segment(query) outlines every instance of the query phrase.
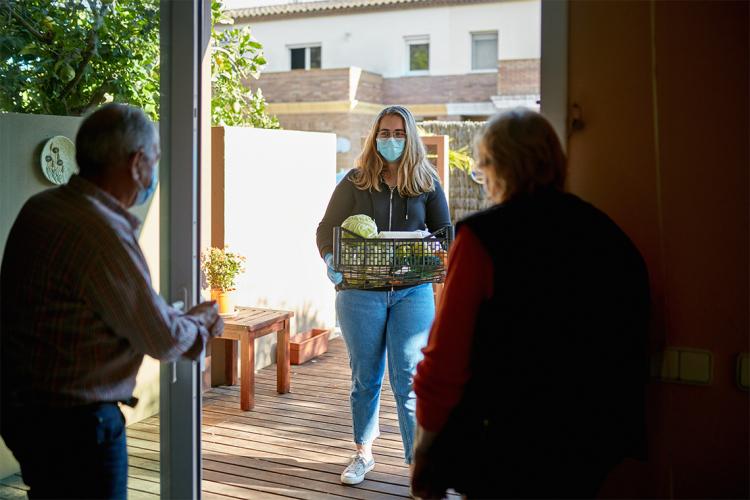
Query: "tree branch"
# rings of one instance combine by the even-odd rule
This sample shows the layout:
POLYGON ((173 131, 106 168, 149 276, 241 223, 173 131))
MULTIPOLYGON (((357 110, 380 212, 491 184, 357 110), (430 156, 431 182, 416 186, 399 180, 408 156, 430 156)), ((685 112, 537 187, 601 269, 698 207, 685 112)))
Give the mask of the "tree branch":
POLYGON ((106 81, 93 92, 91 97, 88 102, 83 108, 79 110, 81 115, 85 114, 91 109, 97 106, 103 102, 105 95, 110 89, 111 85, 111 81, 106 81))
POLYGON ((68 95, 76 88, 80 81, 86 68, 90 62, 95 52, 99 37, 98 32, 103 24, 104 18, 104 10, 107 8, 105 4, 97 11, 94 4, 89 0, 89 4, 92 10, 96 15, 95 21, 89 34, 86 48, 75 72, 75 76, 63 89, 60 94, 59 98, 63 99, 68 95))
POLYGON ((25 18, 15 11, 15 10, 8 0, 4 0, 3 3, 7 5, 9 11, 13 18, 20 23, 23 27, 27 29, 29 33, 40 41, 46 44, 51 44, 51 37, 46 36, 29 23, 25 18))

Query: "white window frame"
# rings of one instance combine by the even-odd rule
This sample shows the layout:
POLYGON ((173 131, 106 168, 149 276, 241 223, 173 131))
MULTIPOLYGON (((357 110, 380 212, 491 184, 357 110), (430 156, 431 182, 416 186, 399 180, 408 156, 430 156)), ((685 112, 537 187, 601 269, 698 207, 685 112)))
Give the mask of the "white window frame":
POLYGON ((567 150, 567 137, 568 67, 568 16, 569 4, 568 0, 541 0, 541 51, 540 74, 540 111, 551 123, 556 131, 564 149, 567 150))
POLYGON ((474 44, 475 36, 483 36, 494 35, 495 37, 497 53, 497 58, 499 59, 499 30, 485 30, 483 31, 473 31, 469 33, 470 54, 469 63, 471 73, 493 73, 498 71, 497 60, 495 62, 495 68, 477 69, 473 68, 474 62, 474 44))
MULTIPOLYGON (((160 197, 161 219, 160 252, 162 261, 169 264, 162 267, 161 290, 169 302, 187 309, 199 302, 200 296, 198 232, 200 228, 198 209, 200 205, 199 193, 201 146, 201 122, 209 118, 203 111, 203 103, 211 97, 203 92, 201 83, 211 77, 204 73, 210 39, 211 19, 210 1, 206 0, 175 1, 160 0, 161 95, 161 121, 159 125, 162 153, 160 164, 160 197)), ((201 459, 202 403, 200 362, 181 359, 174 363, 160 363, 160 401, 159 416, 160 498, 201 499, 201 459)))
POLYGON ((404 36, 405 46, 405 74, 410 76, 429 75, 432 60, 430 39, 429 35, 413 35, 413 36, 404 36), (411 70, 410 49, 411 45, 422 45, 427 43, 428 47, 428 70, 411 70))
POLYGON ((304 70, 310 70, 310 48, 320 48, 321 52, 321 61, 320 68, 313 68, 316 69, 323 69, 323 60, 322 43, 307 43, 305 44, 296 44, 286 45, 287 49, 289 65, 290 72, 292 69, 292 60, 291 49, 305 49, 305 66, 304 70))

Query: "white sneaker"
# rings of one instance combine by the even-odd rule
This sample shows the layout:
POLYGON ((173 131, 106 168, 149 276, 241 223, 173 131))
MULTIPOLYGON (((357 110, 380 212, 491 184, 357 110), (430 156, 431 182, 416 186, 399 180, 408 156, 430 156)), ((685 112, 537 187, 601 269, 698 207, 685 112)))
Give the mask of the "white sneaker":
POLYGON ((365 458, 360 452, 351 457, 350 462, 342 473, 341 476, 341 483, 349 485, 355 485, 361 483, 365 478, 366 473, 370 471, 374 468, 375 464, 374 457, 367 460, 365 458))

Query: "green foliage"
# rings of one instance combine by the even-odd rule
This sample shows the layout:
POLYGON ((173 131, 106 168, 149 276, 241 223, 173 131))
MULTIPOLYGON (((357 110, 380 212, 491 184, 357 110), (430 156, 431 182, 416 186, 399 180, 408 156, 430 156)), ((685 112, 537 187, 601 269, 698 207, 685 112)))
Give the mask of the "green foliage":
MULTIPOLYGON (((470 175, 473 169, 474 160, 469 147, 465 145, 454 149, 455 145, 455 141, 453 136, 449 136, 449 157, 448 162, 451 170, 458 169, 470 175)), ((428 130, 421 124, 417 126, 417 130, 420 136, 444 135, 445 132, 437 134, 432 131, 428 130)), ((428 158, 433 159, 437 155, 431 154, 427 154, 428 158)))
POLYGON ((212 126, 247 126, 276 129, 280 128, 277 118, 267 114, 265 100, 260 89, 254 92, 246 85, 249 78, 258 78, 262 66, 266 64, 261 44, 252 38, 249 27, 216 29, 216 24, 232 24, 233 20, 225 14, 221 0, 212 0, 212 36, 213 42, 211 63, 212 95, 211 104, 212 126))
POLYGON ((104 102, 111 101, 127 103, 143 108, 152 119, 157 120, 159 111, 159 0, 0 0, 0 111, 62 115, 80 115, 104 102))
POLYGON ((429 70, 429 46, 422 44, 409 45, 410 51, 410 70, 414 71, 429 70))
POLYGON ((204 274, 206 283, 210 289, 225 291, 223 292, 234 290, 236 278, 245 271, 244 267, 245 257, 220 248, 212 247, 201 256, 201 268, 204 274))
MULTIPOLYGON (((127 103, 140 107, 156 122, 159 118, 159 0, 0 0, 0 111, 60 115, 81 115, 101 104, 110 101, 127 103)), ((265 62, 261 44, 251 37, 249 27, 211 31, 214 38, 211 63, 212 81, 212 124, 217 125, 242 125, 263 128, 279 128, 278 119, 267 114, 265 100, 260 89, 253 93, 244 83, 251 77, 256 78, 265 62)), ((231 24, 232 20, 224 14, 221 1, 212 0, 212 24, 231 24)))
POLYGON ((452 149, 449 149, 449 167, 452 169, 456 168, 462 170, 468 174, 472 172, 474 160, 469 151, 469 147, 465 146, 456 150, 452 149))

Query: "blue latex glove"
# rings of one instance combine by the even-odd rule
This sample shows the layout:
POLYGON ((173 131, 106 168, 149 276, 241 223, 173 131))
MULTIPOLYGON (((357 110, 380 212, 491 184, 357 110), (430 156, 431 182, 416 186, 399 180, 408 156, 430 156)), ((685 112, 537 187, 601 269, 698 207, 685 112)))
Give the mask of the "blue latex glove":
POLYGON ((324 260, 327 266, 327 275, 330 281, 335 285, 340 284, 343 280, 343 274, 335 271, 333 267, 333 257, 332 253, 328 253, 324 255, 324 260))

